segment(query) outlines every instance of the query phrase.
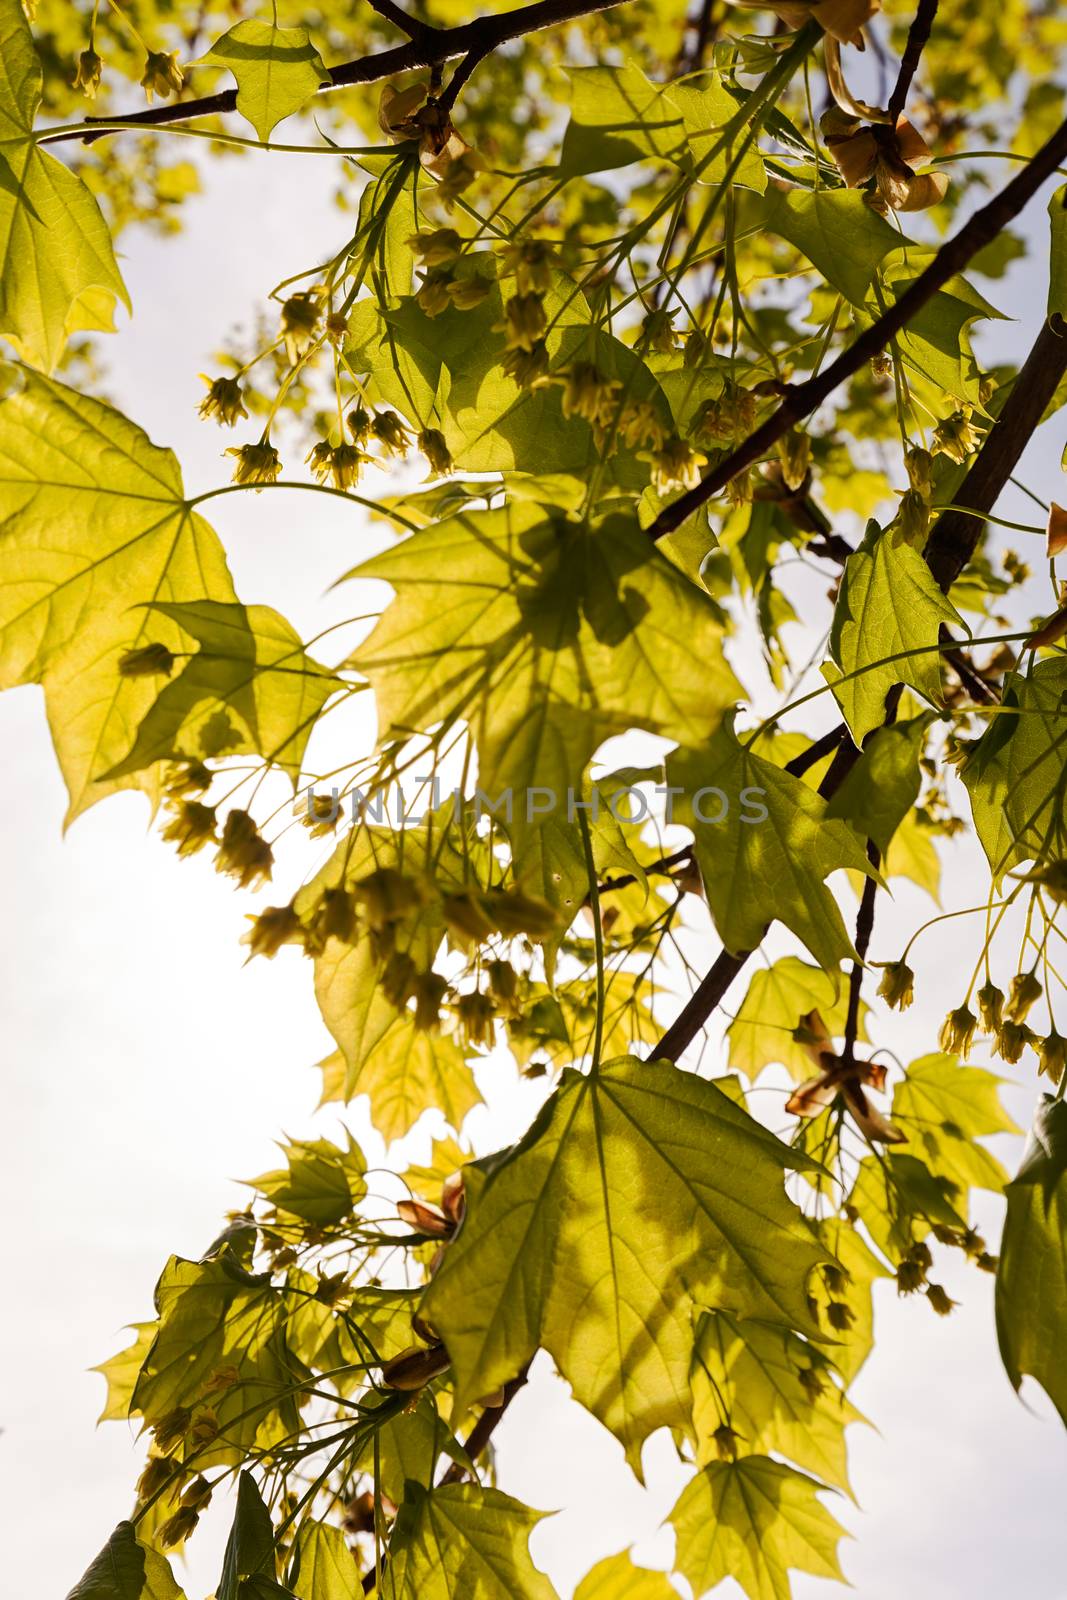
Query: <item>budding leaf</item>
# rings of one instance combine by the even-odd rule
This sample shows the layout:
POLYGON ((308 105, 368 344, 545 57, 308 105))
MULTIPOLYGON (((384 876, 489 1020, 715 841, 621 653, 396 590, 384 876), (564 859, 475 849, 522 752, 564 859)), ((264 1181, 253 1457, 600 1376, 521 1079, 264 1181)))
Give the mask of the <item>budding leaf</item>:
POLYGON ((877 729, 864 745, 861 755, 829 802, 827 815, 847 820, 874 841, 884 859, 899 827, 917 799, 921 782, 919 763, 928 729, 934 719, 930 713, 906 721, 877 729))
POLYGON ((691 1428, 689 1380, 693 1305, 713 1302, 797 1327, 812 1327, 803 1294, 809 1270, 823 1255, 782 1187, 783 1168, 806 1164, 714 1086, 665 1063, 641 1063, 625 1057, 586 1077, 569 1071, 525 1137, 502 1158, 466 1167, 468 1214, 427 1291, 424 1314, 444 1339, 453 1363, 458 1412, 514 1376, 539 1345, 550 1351, 578 1399, 619 1437, 636 1472, 644 1439, 659 1426, 691 1428))
POLYGON ((130 301, 115 260, 110 235, 96 201, 84 181, 33 141, 33 124, 41 100, 42 72, 21 0, 0 0, 0 223, 0 331, 27 362, 51 372, 71 334, 87 330, 113 331, 115 304, 119 300, 130 310, 130 301))
POLYGON ((1043 1096, 1018 1175, 1006 1188, 1007 1208, 996 1282, 996 1323, 1002 1359, 1014 1388, 1018 1391, 1024 1374, 1032 1375, 1043 1386, 1067 1426, 1067 1103, 1043 1096))
POLYGON ((218 39, 200 61, 230 69, 238 85, 236 107, 255 129, 261 141, 266 142, 277 123, 301 109, 329 77, 319 53, 304 28, 282 28, 274 24, 246 18, 218 39))
POLYGON ((428 1492, 417 1484, 409 1484, 390 1542, 390 1559, 383 1577, 383 1600, 452 1600, 461 1595, 478 1596, 478 1600, 557 1600, 553 1586, 533 1565, 526 1546, 530 1534, 544 1516, 499 1491, 470 1484, 447 1485, 428 1492))
POLYGON ((677 1537, 677 1567, 692 1585, 697 1600, 726 1577, 733 1577, 751 1600, 790 1600, 789 1569, 844 1581, 835 1549, 844 1531, 817 1498, 821 1483, 762 1455, 749 1455, 735 1462, 715 1462, 698 1474, 683 1492, 669 1517, 677 1537))
POLYGON ((942 595, 919 551, 881 531, 872 520, 860 548, 847 561, 834 614, 830 644, 834 663, 842 674, 859 674, 841 683, 830 665, 824 670, 857 744, 884 722, 886 693, 896 684, 908 684, 934 705, 942 703, 939 631, 942 624, 963 624, 954 606, 942 595))
POLYGON ((220 542, 211 527, 186 504, 177 460, 113 408, 44 377, 25 372, 23 386, 0 403, 0 522, 4 524, 5 580, 0 593, 0 687, 35 681, 43 684, 53 737, 70 798, 68 822, 108 793, 131 786, 157 796, 160 772, 155 767, 105 779, 101 776, 128 754, 136 729, 160 693, 156 678, 119 676, 122 655, 151 641, 187 651, 192 640, 175 621, 133 603, 152 595, 162 603, 236 599, 220 542))

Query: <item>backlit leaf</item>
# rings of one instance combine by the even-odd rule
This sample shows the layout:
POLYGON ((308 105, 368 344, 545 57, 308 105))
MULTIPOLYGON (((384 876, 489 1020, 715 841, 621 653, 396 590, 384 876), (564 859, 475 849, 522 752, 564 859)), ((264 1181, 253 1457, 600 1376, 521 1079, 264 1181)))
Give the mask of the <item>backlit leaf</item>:
POLYGON ((555 1589, 530 1561, 526 1541, 542 1516, 497 1490, 469 1484, 449 1485, 428 1492, 412 1483, 399 1511, 382 1588, 383 1600, 453 1600, 461 1594, 479 1600, 555 1600, 555 1589))
POLYGON ((237 82, 237 108, 254 127, 261 141, 268 141, 276 124, 303 107, 329 77, 318 51, 304 28, 281 28, 275 24, 248 18, 239 22, 216 41, 200 61, 229 68, 237 82))

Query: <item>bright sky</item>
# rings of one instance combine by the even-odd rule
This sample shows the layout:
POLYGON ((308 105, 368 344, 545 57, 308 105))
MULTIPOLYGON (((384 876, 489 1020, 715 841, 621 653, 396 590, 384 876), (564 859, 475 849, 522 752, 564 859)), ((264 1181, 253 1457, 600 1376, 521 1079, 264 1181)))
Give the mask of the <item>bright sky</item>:
MULTIPOLYGON (((199 1256, 244 1192, 232 1182, 275 1165, 274 1138, 335 1130, 335 1112, 313 1118, 320 1080, 310 1066, 331 1047, 312 998, 309 968, 293 951, 243 967, 244 900, 200 858, 184 863, 147 831, 144 800, 127 795, 98 807, 61 838, 64 798, 36 688, 0 698, 0 745, 10 753, 0 808, 0 869, 8 912, 0 925, 8 1140, 1 1182, 8 1224, 6 1313, 0 1321, 0 1495, 5 1524, 5 1595, 61 1600, 125 1514, 142 1453, 123 1424, 93 1430, 105 1387, 88 1369, 124 1343, 123 1325, 150 1315, 152 1286, 168 1253, 199 1256)), ((879 1347, 852 1394, 878 1428, 852 1430, 854 1506, 837 1497, 832 1509, 859 1538, 843 1548, 844 1569, 863 1599, 1066 1600, 1061 1558, 1065 1436, 1042 1394, 1030 1393, 1031 1412, 1014 1398, 996 1355, 990 1278, 972 1271, 941 1274, 961 1308, 946 1322, 885 1286, 877 1294, 879 1347)), ((312 157, 229 162, 212 170, 209 194, 187 207, 184 236, 167 242, 127 236, 124 268, 138 317, 104 348, 115 398, 156 442, 176 447, 191 489, 214 487, 230 476, 221 452, 231 438, 194 417, 213 346, 279 278, 327 255, 346 225, 331 206, 328 165, 312 157)), ((545 1369, 516 1402, 500 1435, 500 1484, 538 1508, 568 1507, 537 1530, 532 1548, 565 1599, 592 1561, 636 1541, 639 1560, 667 1563, 671 1536, 657 1532, 685 1477, 663 1436, 647 1446, 647 1491, 629 1475, 616 1442, 567 1398, 566 1386, 545 1369)), ((382 540, 358 510, 313 495, 226 496, 207 509, 225 541, 242 598, 275 605, 307 636, 368 605, 355 590, 325 595, 329 583, 382 540)), ((949 922, 920 946, 918 1002, 888 1036, 904 1060, 933 1048, 943 1012, 963 994, 973 957, 972 936, 949 922)), ((509 1141, 527 1125, 538 1096, 494 1067, 480 1075, 489 1104, 467 1126, 480 1150, 509 1141)), ((1025 308, 999 346, 1016 356, 1028 346, 1045 298, 1039 272, 1027 269, 1010 283, 987 286, 995 303, 1025 308)), ((898 956, 903 934, 935 911, 925 896, 903 884, 891 909, 880 896, 873 956, 898 956)), ((182 1578, 192 1600, 212 1591, 226 1518, 209 1513, 182 1578)), ((1027 482, 1046 498, 1060 493, 1061 422, 1027 462, 1027 482)), ((963 904, 979 878, 971 847, 953 847, 946 875, 946 903, 963 904)), ((1011 1068, 1006 1103, 1021 1124, 1029 1120, 1037 1089, 1031 1071, 1011 1068)), ((358 1106, 348 1119, 374 1161, 381 1152, 358 1106)), ((294 874, 314 865, 302 830, 287 855, 294 874)), ((796 1600, 828 1598, 837 1587, 799 1577, 796 1600)), ((990 1199, 980 1220, 996 1238, 1000 1207, 990 1199)), ((1011 499, 1019 520, 1035 520, 1033 506, 1011 499)), ((1019 1146, 1003 1138, 998 1152, 1011 1165, 1019 1146)), ((425 1150, 432 1122, 411 1143, 425 1150)))

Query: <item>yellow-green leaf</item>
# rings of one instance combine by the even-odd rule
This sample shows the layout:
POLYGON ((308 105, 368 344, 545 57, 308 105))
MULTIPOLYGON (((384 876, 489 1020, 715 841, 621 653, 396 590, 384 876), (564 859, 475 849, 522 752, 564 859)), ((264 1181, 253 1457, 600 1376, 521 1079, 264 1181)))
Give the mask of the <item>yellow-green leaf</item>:
POLYGON ((697 1600, 724 1579, 732 1576, 751 1600, 790 1600, 790 1569, 824 1578, 843 1580, 835 1548, 844 1531, 817 1498, 822 1484, 762 1455, 750 1455, 733 1462, 716 1462, 704 1469, 689 1483, 669 1517, 677 1536, 676 1566, 692 1585, 697 1600))
POLYGON ((412 1483, 399 1510, 390 1545, 390 1559, 383 1578, 382 1600, 454 1600, 463 1595, 482 1600, 557 1600, 554 1588, 534 1566, 527 1551, 528 1536, 543 1516, 499 1491, 470 1484, 448 1485, 429 1492, 412 1483))
POLYGON ((113 408, 44 377, 24 371, 22 386, 0 402, 0 519, 5 582, 0 590, 0 688, 33 681, 44 685, 50 727, 70 798, 68 821, 111 791, 134 787, 156 797, 160 774, 153 768, 101 781, 101 776, 128 754, 140 723, 159 693, 156 679, 119 676, 120 658, 128 651, 158 641, 176 652, 190 649, 192 639, 172 620, 137 607, 139 601, 236 600, 220 542, 211 527, 185 501, 178 461, 113 408))
POLYGON ((33 141, 33 124, 41 98, 42 70, 21 0, 0 0, 0 331, 27 362, 51 372, 70 334, 83 330, 113 331, 116 300, 131 308, 115 259, 110 236, 94 196, 78 177, 33 141))
POLYGON ((540 1345, 550 1351, 577 1398, 620 1438, 637 1472, 643 1440, 660 1425, 689 1431, 693 1308, 710 1302, 801 1328, 809 1327, 804 1283, 821 1253, 782 1185, 783 1168, 806 1164, 717 1088, 666 1063, 640 1063, 629 1057, 586 1076, 570 1071, 520 1143, 503 1156, 466 1167, 467 1216, 427 1291, 424 1314, 445 1340, 453 1364, 458 1412, 512 1377, 540 1345))
POLYGON ((266 142, 277 123, 301 109, 330 77, 305 28, 281 28, 275 24, 248 18, 238 23, 217 40, 200 61, 228 68, 238 83, 236 107, 251 124, 261 140, 266 142))

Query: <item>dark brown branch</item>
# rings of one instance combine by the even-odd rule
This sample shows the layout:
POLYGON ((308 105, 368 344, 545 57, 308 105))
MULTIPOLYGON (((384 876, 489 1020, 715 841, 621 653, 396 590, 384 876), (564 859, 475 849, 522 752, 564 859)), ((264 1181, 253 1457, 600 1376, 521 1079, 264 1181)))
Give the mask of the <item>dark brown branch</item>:
POLYGON ((703 479, 662 511, 647 530, 654 541, 680 527, 690 516, 718 494, 739 473, 762 458, 798 422, 811 413, 843 383, 883 349, 935 295, 953 277, 1018 214, 1067 155, 1067 121, 991 202, 974 213, 959 231, 941 247, 932 260, 902 295, 817 376, 789 389, 777 410, 703 479))
MULTIPOLYGON (((431 67, 464 55, 478 60, 506 42, 623 4, 629 0, 537 0, 533 3, 500 15, 488 15, 448 30, 420 24, 418 33, 406 44, 329 68, 329 81, 318 91, 325 94, 336 88, 379 81, 423 67, 431 67)), ((40 141, 49 144, 78 139, 89 142, 119 129, 107 127, 94 130, 93 123, 121 124, 121 130, 158 126, 231 111, 236 107, 236 88, 198 99, 154 106, 126 117, 88 117, 80 127, 40 141)))
POLYGON ((899 116, 904 110, 908 94, 924 48, 929 40, 940 0, 919 0, 916 14, 910 27, 896 82, 888 103, 888 112, 891 126, 895 126, 899 116))
POLYGON ((434 30, 429 25, 407 13, 392 0, 368 0, 371 8, 400 31, 413 40, 421 39, 434 30))
MULTIPOLYGON (((1007 400, 956 495, 956 503, 989 512, 1006 484, 1067 368, 1067 331, 1057 316, 1042 326, 1007 400)), ((652 1054, 657 1058, 677 1060, 710 1017, 753 952, 732 955, 723 950, 652 1054)), ((970 559, 984 525, 981 518, 945 512, 934 526, 923 554, 941 589, 946 593, 970 559)), ((833 796, 860 754, 842 725, 830 732, 786 766, 786 770, 799 776, 837 744, 837 752, 818 789, 824 799, 833 796)), ((894 719, 901 692, 899 684, 887 696, 887 723, 894 719)))
MULTIPOLYGON (((748 951, 732 954, 724 949, 695 990, 678 1016, 652 1051, 652 1059, 676 1061, 692 1041, 721 1001, 732 983, 754 952, 748 951)), ((817 791, 825 798, 834 792, 860 755, 843 724, 832 730, 786 765, 785 770, 798 777, 836 746, 835 756, 817 791)))
MULTIPOLYGON (((983 514, 991 511, 1057 388, 1067 372, 1067 329, 1058 315, 1043 325, 1000 413, 986 437, 976 459, 953 498, 955 504, 983 514)), ((939 517, 929 537, 925 551, 926 562, 942 590, 947 592, 970 561, 985 526, 981 515, 971 515, 964 511, 946 511, 939 517)))

